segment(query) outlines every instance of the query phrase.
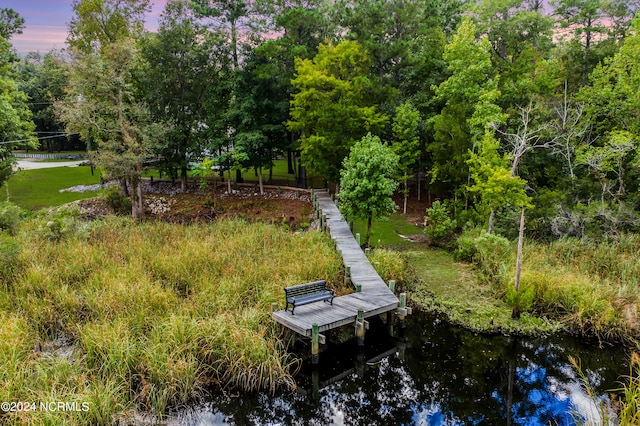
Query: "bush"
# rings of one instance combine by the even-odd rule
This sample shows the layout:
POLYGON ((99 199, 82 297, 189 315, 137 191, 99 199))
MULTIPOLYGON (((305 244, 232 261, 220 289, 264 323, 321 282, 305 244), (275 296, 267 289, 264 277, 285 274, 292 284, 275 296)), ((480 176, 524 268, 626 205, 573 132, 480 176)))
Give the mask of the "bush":
POLYGON ((120 189, 116 186, 109 186, 105 191, 103 195, 103 199, 109 210, 114 214, 127 215, 131 214, 131 202, 129 198, 122 195, 120 189))
POLYGON ((6 281, 10 274, 14 272, 17 268, 21 251, 20 244, 13 238, 6 235, 0 234, 0 277, 1 277, 0 281, 6 281))
POLYGON ((402 256, 398 252, 391 250, 378 248, 378 249, 373 250, 369 256, 369 260, 383 280, 388 283, 391 280, 395 280, 397 285, 408 283, 407 274, 408 271, 406 263, 402 256))
POLYGON ((82 221, 79 217, 79 211, 75 209, 63 208, 56 211, 51 212, 47 214, 37 230, 37 234, 41 237, 53 241, 59 241, 71 236, 86 239, 89 237, 89 230, 92 224, 82 221))
POLYGON ((508 284, 506 290, 505 301, 510 307, 519 312, 527 312, 533 307, 535 296, 534 287, 531 285, 521 285, 518 292, 512 284, 508 284))
POLYGON ((20 207, 9 202, 0 203, 0 230, 8 233, 12 236, 14 234, 25 213, 20 207))
POLYGON ((435 201, 430 208, 426 209, 425 223, 426 225, 424 233, 429 236, 434 244, 438 245, 450 238, 452 236, 457 225, 455 219, 451 219, 449 215, 449 210, 446 204, 439 201, 435 201))

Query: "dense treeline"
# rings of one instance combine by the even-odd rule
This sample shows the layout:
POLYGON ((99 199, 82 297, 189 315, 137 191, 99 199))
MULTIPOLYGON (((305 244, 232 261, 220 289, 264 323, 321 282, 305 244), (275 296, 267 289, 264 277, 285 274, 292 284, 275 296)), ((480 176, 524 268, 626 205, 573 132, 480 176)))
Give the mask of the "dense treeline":
POLYGON ((164 171, 186 183, 188 164, 209 157, 240 181, 244 171, 270 169, 276 156, 288 155, 290 170, 302 186, 308 172, 338 184, 342 165, 352 146, 370 132, 392 147, 401 159, 397 176, 405 194, 417 183, 447 200, 443 206, 459 227, 476 223, 509 236, 517 235, 516 217, 526 208, 528 231, 541 238, 608 234, 638 230, 640 203, 637 147, 639 134, 640 22, 634 19, 639 1, 569 0, 491 0, 481 1, 383 0, 229 1, 202 0, 168 2, 157 32, 144 32, 142 23, 149 8, 148 0, 94 2, 75 0, 66 54, 30 55, 2 77, 16 80, 29 96, 36 130, 78 132, 97 162, 111 177, 120 179, 133 198, 134 215, 142 214, 137 181, 148 157, 161 158, 164 171))

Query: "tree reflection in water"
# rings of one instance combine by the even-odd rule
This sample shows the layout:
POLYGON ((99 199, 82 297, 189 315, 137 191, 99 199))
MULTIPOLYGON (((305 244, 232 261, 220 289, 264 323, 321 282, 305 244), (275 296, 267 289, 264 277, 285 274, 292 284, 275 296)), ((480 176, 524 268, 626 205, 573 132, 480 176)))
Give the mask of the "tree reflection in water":
POLYGON ((298 377, 299 391, 274 395, 264 394, 228 396, 213 396, 207 404, 180 413, 174 423, 198 426, 224 424, 251 425, 458 425, 574 425, 576 417, 601 425, 601 407, 609 403, 608 389, 618 388, 620 377, 628 372, 626 353, 618 348, 599 349, 569 337, 527 339, 501 336, 487 337, 454 327, 435 317, 414 311, 403 331, 395 330, 401 336, 391 337, 383 324, 372 321, 364 349, 358 349, 354 341, 331 346, 321 354, 319 368, 305 363, 298 377), (569 362, 569 355, 580 359, 583 371, 598 396, 596 402, 583 391, 580 377, 569 362))

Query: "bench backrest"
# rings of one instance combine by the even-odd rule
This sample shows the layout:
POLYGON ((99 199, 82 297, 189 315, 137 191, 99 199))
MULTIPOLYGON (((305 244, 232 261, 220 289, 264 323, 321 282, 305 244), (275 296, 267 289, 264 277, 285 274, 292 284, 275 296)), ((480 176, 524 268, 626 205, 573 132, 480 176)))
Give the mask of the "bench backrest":
POLYGON ((319 292, 326 291, 326 280, 322 280, 289 287, 285 287, 286 296, 298 296, 313 293, 319 292))

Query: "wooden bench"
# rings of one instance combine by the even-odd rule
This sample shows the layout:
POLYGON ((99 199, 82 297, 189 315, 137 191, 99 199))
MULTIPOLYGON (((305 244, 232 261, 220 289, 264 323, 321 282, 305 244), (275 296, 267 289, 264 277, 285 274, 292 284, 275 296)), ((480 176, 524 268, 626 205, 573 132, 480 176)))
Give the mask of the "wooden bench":
POLYGON ((316 281, 284 288, 286 296, 286 304, 285 311, 287 311, 290 304, 292 308, 291 314, 294 315, 295 307, 319 301, 328 301, 332 304, 334 297, 334 290, 327 287, 326 280, 319 280, 321 281, 316 281))

